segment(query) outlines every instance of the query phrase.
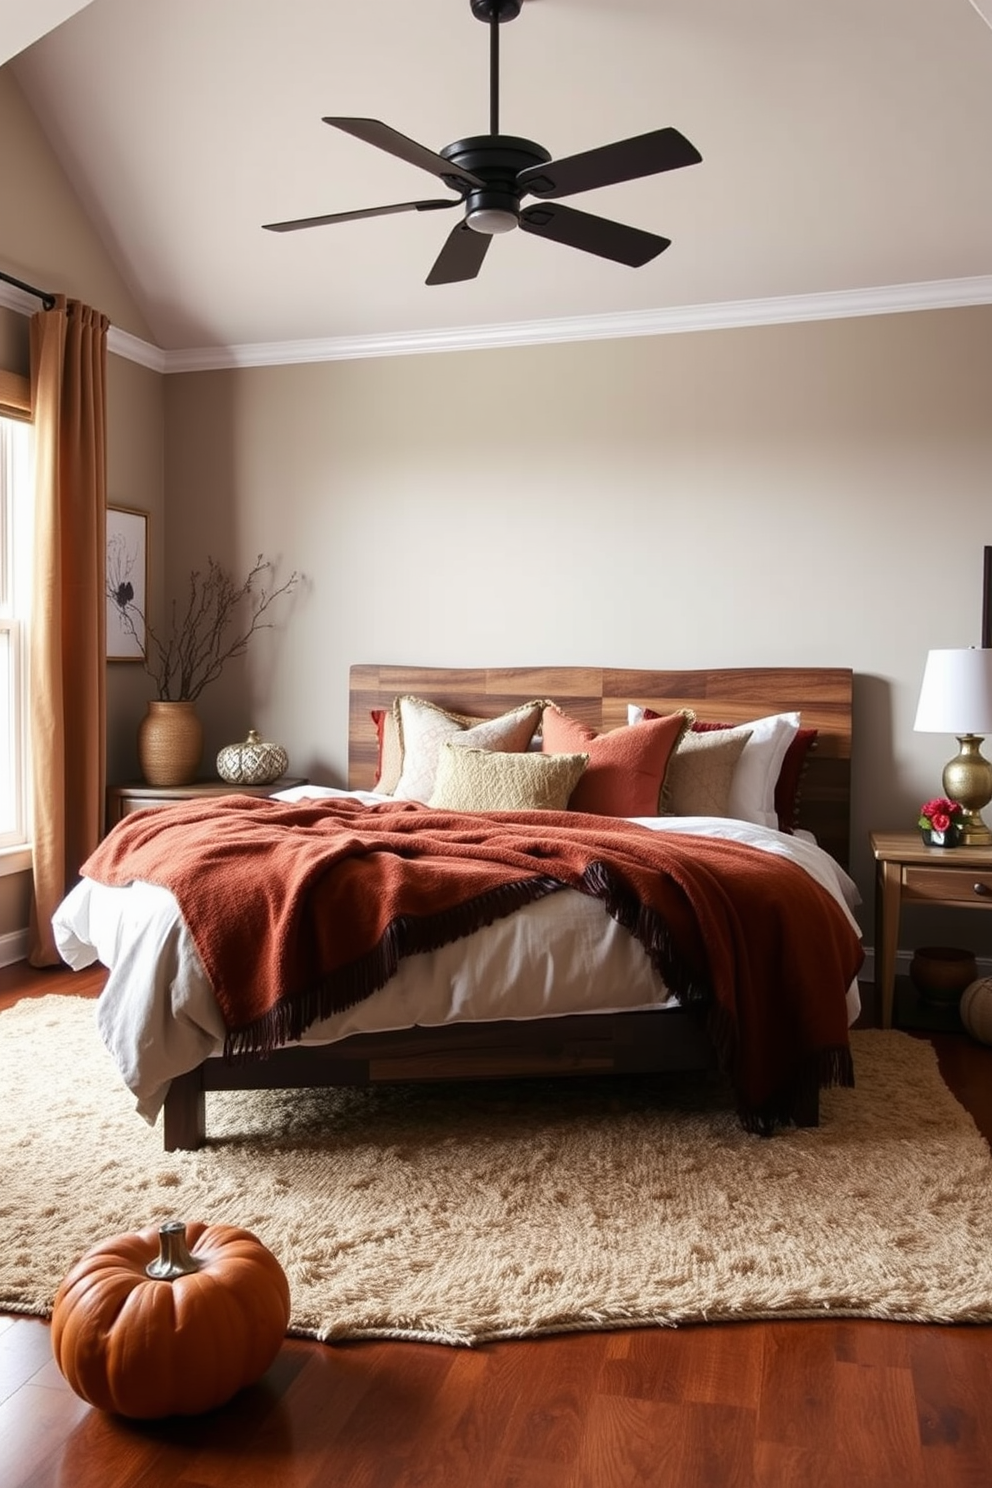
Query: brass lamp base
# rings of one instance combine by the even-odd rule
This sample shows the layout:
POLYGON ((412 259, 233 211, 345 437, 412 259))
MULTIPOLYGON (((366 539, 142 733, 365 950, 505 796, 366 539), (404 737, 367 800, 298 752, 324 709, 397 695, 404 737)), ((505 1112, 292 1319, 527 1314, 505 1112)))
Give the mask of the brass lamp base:
POLYGON ((960 752, 945 765, 942 777, 943 789, 949 798, 960 803, 964 810, 961 839, 963 846, 992 845, 992 832, 981 816, 982 809, 992 800, 992 766, 980 752, 984 737, 971 734, 958 736, 960 752))
POLYGON ((979 812, 966 812, 962 820, 960 843, 964 846, 992 846, 992 833, 979 812))

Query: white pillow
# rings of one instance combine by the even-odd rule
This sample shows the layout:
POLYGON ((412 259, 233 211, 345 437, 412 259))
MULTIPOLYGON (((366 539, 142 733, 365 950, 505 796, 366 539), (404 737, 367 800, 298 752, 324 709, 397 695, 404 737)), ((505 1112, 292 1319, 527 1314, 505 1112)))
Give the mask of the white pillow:
MULTIPOLYGON (((736 766, 728 798, 727 809, 729 817, 776 829, 780 826, 775 808, 774 793, 785 755, 800 726, 800 712, 786 712, 735 725, 735 729, 744 728, 752 732, 736 766)), ((635 723, 643 718, 644 708, 628 704, 628 722, 635 723)))
POLYGON ((766 717, 743 725, 751 730, 751 737, 746 745, 736 768, 728 800, 728 812, 731 817, 778 829, 779 823, 775 806, 774 793, 785 755, 800 726, 800 713, 790 712, 766 717))

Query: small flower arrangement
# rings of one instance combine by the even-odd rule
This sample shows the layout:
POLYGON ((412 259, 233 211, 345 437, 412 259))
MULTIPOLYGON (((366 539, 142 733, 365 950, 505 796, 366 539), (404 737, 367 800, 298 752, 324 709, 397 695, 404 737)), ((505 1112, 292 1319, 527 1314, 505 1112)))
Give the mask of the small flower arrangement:
POLYGON ((917 824, 921 830, 943 834, 954 828, 960 827, 963 820, 963 807, 957 802, 945 797, 928 800, 921 806, 917 824))

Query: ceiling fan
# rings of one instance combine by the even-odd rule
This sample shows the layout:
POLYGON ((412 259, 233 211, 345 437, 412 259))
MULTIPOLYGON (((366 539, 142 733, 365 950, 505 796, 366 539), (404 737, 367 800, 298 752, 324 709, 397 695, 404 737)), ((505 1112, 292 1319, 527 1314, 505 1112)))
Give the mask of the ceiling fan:
POLYGON ((454 198, 420 200, 265 224, 266 231, 286 232, 334 223, 411 211, 426 212, 465 205, 466 213, 450 233, 425 281, 429 285, 471 280, 478 275, 493 235, 516 228, 631 267, 641 267, 670 246, 667 238, 553 202, 556 198, 699 163, 702 155, 676 128, 663 128, 554 161, 543 147, 533 141, 499 134, 499 24, 517 18, 523 0, 469 0, 473 14, 490 27, 490 134, 458 140, 435 153, 376 119, 328 117, 322 121, 434 175, 458 195, 454 198), (541 204, 521 207, 523 196, 539 197, 541 204))

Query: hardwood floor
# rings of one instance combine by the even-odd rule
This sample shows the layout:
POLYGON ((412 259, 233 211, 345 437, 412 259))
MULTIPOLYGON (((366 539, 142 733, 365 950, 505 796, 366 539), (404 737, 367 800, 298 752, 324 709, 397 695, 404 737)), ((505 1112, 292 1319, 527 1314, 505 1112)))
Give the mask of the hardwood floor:
MULTIPOLYGON (((951 1327, 836 1320, 721 1325, 572 1335, 463 1350, 431 1345, 371 1342, 329 1346, 289 1339, 264 1381, 209 1417, 152 1424, 128 1423, 87 1407, 70 1392, 51 1359, 47 1323, 0 1316, 0 1486, 6 1488, 359 1488, 704 1488, 988 1488, 992 1483, 992 1327, 951 1327)), ((961 1035, 934 1035, 944 1075, 987 1137, 992 1137, 992 1052, 961 1035)), ((57 990, 95 996, 103 973, 35 972, 21 965, 0 970, 0 1007, 57 990)))

